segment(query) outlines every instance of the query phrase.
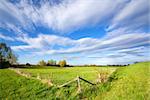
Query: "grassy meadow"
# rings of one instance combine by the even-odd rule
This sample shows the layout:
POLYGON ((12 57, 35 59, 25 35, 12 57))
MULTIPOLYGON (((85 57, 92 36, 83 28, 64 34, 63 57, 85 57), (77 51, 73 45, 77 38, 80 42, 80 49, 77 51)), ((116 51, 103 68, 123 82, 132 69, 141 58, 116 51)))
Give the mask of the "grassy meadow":
POLYGON ((58 88, 54 86, 49 87, 45 84, 41 83, 39 80, 31 79, 24 77, 19 75, 13 71, 8 69, 0 69, 0 99, 6 99, 11 100, 13 99, 18 100, 29 99, 50 100, 50 99, 57 100, 74 100, 85 99, 96 100, 94 99, 101 100, 146 100, 150 99, 149 92, 150 92, 149 88, 150 74, 149 75, 150 67, 150 62, 142 62, 144 63, 139 63, 124 67, 76 67, 60 68, 56 67, 28 68, 23 68, 20 70, 26 73, 31 73, 32 77, 36 77, 38 73, 43 78, 48 79, 52 79, 53 83, 58 85, 68 81, 76 77, 77 75, 82 77, 90 81, 91 82, 95 83, 95 82, 97 78, 97 74, 103 72, 107 72, 109 75, 108 81, 106 83, 102 83, 94 86, 92 86, 84 82, 81 82, 81 86, 82 90, 81 93, 77 93, 77 85, 75 82, 71 84, 66 87, 58 88))
POLYGON ((40 68, 42 69, 22 69, 20 70, 27 73, 31 73, 32 76, 35 77, 39 74, 41 77, 42 78, 47 79, 51 79, 53 83, 59 85, 57 84, 62 84, 70 80, 71 80, 76 77, 79 76, 88 80, 92 82, 96 82, 94 81, 96 80, 98 76, 96 75, 100 72, 108 72, 108 74, 111 74, 114 70, 115 72, 116 67, 111 67, 113 68, 107 67, 66 67, 62 68, 58 67, 47 67, 46 69, 40 68))

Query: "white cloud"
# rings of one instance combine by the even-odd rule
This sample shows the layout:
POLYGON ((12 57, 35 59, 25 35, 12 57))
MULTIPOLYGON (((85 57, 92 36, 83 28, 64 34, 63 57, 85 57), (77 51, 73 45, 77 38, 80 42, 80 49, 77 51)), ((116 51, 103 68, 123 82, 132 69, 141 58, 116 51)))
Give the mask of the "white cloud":
MULTIPOLYGON (((51 5, 47 2, 40 2, 40 6, 35 6, 31 1, 30 5, 27 0, 22 0, 18 3, 13 4, 7 1, 0 0, 0 21, 1 27, 6 27, 8 23, 9 25, 11 24, 22 27, 23 28, 29 30, 35 30, 35 26, 44 26, 59 32, 63 32, 72 31, 79 29, 79 28, 88 27, 99 24, 99 25, 103 25, 103 23, 108 23, 106 24, 110 26, 105 30, 113 30, 117 28, 124 27, 128 30, 134 30, 134 31, 140 28, 142 29, 143 27, 148 25, 148 0, 131 0, 133 1, 125 0, 118 0, 114 1, 106 0, 105 1, 99 0, 69 0, 65 0, 59 4, 51 5), (1 24, 4 23, 6 24, 1 24)), ((14 28, 10 27, 8 27, 12 29, 14 28)))
POLYGON ((0 39, 11 41, 15 41, 14 40, 12 37, 6 36, 0 33, 0 39))
POLYGON ((45 35, 41 34, 34 38, 26 37, 17 38, 18 41, 21 41, 27 44, 27 45, 11 47, 15 50, 23 49, 26 50, 30 49, 34 49, 34 48, 42 50, 43 52, 40 51, 39 54, 58 54, 62 53, 66 54, 75 53, 80 53, 84 52, 85 53, 105 51, 118 50, 130 48, 136 47, 137 46, 148 45, 150 42, 149 38, 150 34, 144 33, 135 33, 131 34, 126 34, 119 36, 107 39, 107 37, 104 39, 97 39, 87 38, 83 38, 76 40, 71 39, 66 37, 61 37, 53 35, 45 35), (56 45, 59 45, 60 48, 58 50, 52 47, 56 45))
POLYGON ((122 2, 118 0, 115 2, 107 0, 103 1, 99 0, 79 0, 73 1, 65 3, 55 6, 56 7, 51 7, 46 5, 42 6, 40 10, 39 10, 42 14, 44 19, 42 21, 50 27, 57 30, 61 31, 72 30, 77 29, 84 26, 88 24, 88 26, 96 24, 102 21, 107 18, 111 15, 116 12, 117 8, 119 8, 118 5, 121 6, 119 5, 123 4, 123 0, 122 2), (110 6, 107 5, 111 5, 111 10, 110 7, 110 6), (113 6, 112 4, 113 2, 113 6))
POLYGON ((143 28, 143 27, 148 25, 148 7, 149 5, 148 0, 131 0, 133 1, 125 0, 115 0, 115 2, 111 0, 103 0, 105 1, 99 0, 65 0, 59 4, 51 5, 47 2, 40 2, 40 6, 35 6, 31 1, 30 5, 27 0, 22 0, 18 3, 13 4, 5 0, 1 0, 0 3, 0 21, 1 27, 3 26, 4 27, 8 25, 6 24, 13 24, 17 26, 17 27, 20 26, 28 30, 35 30, 35 26, 44 26, 52 29, 59 32, 73 31, 79 29, 79 28, 88 27, 92 26, 96 24, 103 25, 103 23, 108 23, 106 24, 110 26, 105 30, 110 30, 122 27, 126 27, 127 30, 137 30, 137 28, 143 28), (5 22, 5 25, 1 24, 5 22))
POLYGON ((11 48, 14 50, 23 50, 30 49, 34 49, 35 47, 34 46, 26 45, 21 45, 17 46, 12 46, 11 48))
POLYGON ((75 30, 85 26, 88 24, 88 26, 94 25, 101 22, 106 19, 109 19, 109 16, 111 16, 118 11, 119 8, 122 8, 123 5, 125 5, 126 1, 124 1, 116 0, 115 2, 108 0, 103 1, 101 0, 75 0, 77 1, 71 0, 65 1, 57 5, 50 5, 49 2, 44 2, 46 3, 41 2, 41 6, 39 7, 29 4, 27 1, 21 0, 20 3, 13 4, 7 1, 0 1, 1 2, 0 7, 1 5, 0 11, 1 15, 0 16, 0 21, 6 23, 16 24, 16 23, 20 25, 26 29, 33 27, 32 23, 35 25, 45 25, 45 26, 57 31, 62 32, 64 32, 70 30, 75 30), (12 18, 14 20, 9 21, 9 19, 12 18), (10 18, 6 18, 9 17, 11 17, 10 18))
POLYGON ((91 45, 95 45, 94 44, 99 42, 98 39, 86 38, 84 38, 76 40, 71 39, 66 37, 62 37, 54 35, 49 35, 39 34, 38 36, 34 38, 26 36, 27 35, 23 36, 14 38, 18 41, 20 41, 25 43, 28 45, 16 46, 11 47, 15 50, 32 49, 36 48, 37 49, 52 49, 54 45, 61 46, 62 48, 65 47, 72 47, 76 48, 77 46, 77 48, 82 47, 86 47, 91 45), (90 44, 89 42, 90 40, 90 44))
POLYGON ((85 38, 78 39, 76 40, 65 37, 58 36, 54 35, 47 35, 41 34, 36 37, 32 38, 27 36, 14 38, 18 41, 25 43, 27 45, 12 46, 11 48, 16 51, 26 51, 30 54, 28 56, 34 55, 32 56, 37 57, 38 56, 52 55, 50 56, 55 55, 55 56, 59 55, 59 58, 65 59, 69 59, 70 63, 73 64, 77 61, 79 61, 78 65, 79 64, 85 64, 84 62, 80 62, 80 60, 89 59, 88 63, 91 64, 95 64, 93 63, 100 64, 107 64, 105 63, 114 64, 124 64, 133 62, 138 61, 143 61, 148 60, 150 59, 149 55, 149 51, 150 47, 149 48, 150 39, 149 41, 150 34, 146 33, 132 33, 128 34, 121 34, 121 35, 110 38, 110 36, 101 39, 85 38), (59 48, 53 48, 57 45, 59 45, 59 48), (72 56, 72 58, 69 57, 72 56), (108 60, 106 61, 103 60, 108 60))
POLYGON ((120 9, 120 13, 119 11, 112 20, 112 22, 110 24, 109 28, 107 30, 115 29, 119 27, 119 28, 122 27, 126 27, 128 31, 129 30, 138 30, 136 29, 141 27, 142 29, 145 24, 145 26, 148 25, 149 19, 148 21, 149 5, 148 0, 132 0, 131 2, 127 3, 125 7, 121 10, 120 9))

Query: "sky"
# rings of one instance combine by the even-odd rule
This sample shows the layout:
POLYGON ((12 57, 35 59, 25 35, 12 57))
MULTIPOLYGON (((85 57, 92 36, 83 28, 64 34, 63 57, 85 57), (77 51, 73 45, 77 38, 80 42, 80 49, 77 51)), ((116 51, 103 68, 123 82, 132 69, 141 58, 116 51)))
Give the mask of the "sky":
POLYGON ((30 63, 35 64, 41 60, 46 60, 53 59, 58 61, 63 59, 67 60, 67 63, 73 65, 95 64, 99 65, 116 64, 125 64, 132 63, 138 61, 150 61, 150 55, 149 51, 150 49, 150 31, 149 27, 150 19, 149 20, 150 13, 149 9, 150 4, 148 0, 83 0, 0 0, 0 42, 7 43, 18 57, 18 63, 30 63))

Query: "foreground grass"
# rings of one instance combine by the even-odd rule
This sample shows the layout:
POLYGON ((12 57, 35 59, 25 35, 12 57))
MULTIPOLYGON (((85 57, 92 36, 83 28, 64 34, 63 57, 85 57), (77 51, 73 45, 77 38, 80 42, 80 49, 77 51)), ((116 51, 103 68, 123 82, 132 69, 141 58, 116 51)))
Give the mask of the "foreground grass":
POLYGON ((132 65, 128 67, 123 68, 119 68, 111 77, 112 82, 111 82, 110 86, 110 90, 106 91, 102 93, 97 96, 97 100, 102 100, 100 99, 107 100, 150 100, 150 68, 150 62, 143 62, 145 63, 140 63, 132 65))
POLYGON ((27 79, 24 77, 18 75, 12 71, 11 71, 7 69, 2 69, 4 70, 0 70, 0 99, 4 98, 7 99, 16 99, 14 100, 19 99, 23 99, 27 98, 30 99, 40 97, 38 98, 46 97, 44 96, 48 94, 43 93, 41 92, 48 89, 48 87, 47 87, 39 82, 39 81, 27 79))
MULTIPOLYGON (((76 99, 87 98, 91 98, 91 99, 95 97, 97 93, 98 87, 92 86, 83 82, 81 82, 82 89, 82 93, 78 94, 77 91, 77 85, 78 84, 74 83, 66 87, 60 88, 52 87, 48 87, 48 86, 43 84, 39 81, 38 80, 28 79, 15 73, 14 71, 7 69, 1 69, 0 72, 0 99, 4 98, 7 99, 34 99, 55 99, 59 100, 76 99)), ((77 67, 73 68, 50 68, 42 69, 44 68, 32 69, 22 69, 22 71, 29 72, 36 76, 39 72, 41 76, 45 78, 49 78, 49 74, 50 76, 52 72, 53 73, 53 77, 52 77, 54 81, 62 84, 62 82, 66 82, 74 78, 78 75, 83 77, 89 80, 95 80, 97 77, 97 70, 102 71, 107 71, 111 73, 115 68, 104 68, 86 67, 77 67)))
MULTIPOLYGON (((143 62, 145 63, 140 63, 136 64, 126 67, 123 68, 119 68, 112 74, 107 83, 101 84, 95 86, 91 86, 85 83, 81 82, 82 89, 81 93, 77 94, 77 90, 76 83, 74 83, 66 87, 61 88, 59 89, 55 87, 47 87, 49 86, 43 84, 37 80, 29 79, 26 78, 18 75, 14 72, 10 70, 6 69, 4 69, 0 70, 0 99, 9 99, 9 100, 13 99, 17 100, 18 99, 24 100, 25 98, 26 100, 33 99, 37 99, 41 100, 42 99, 47 100, 51 99, 56 100, 72 100, 89 99, 96 100, 94 99, 101 100, 150 100, 149 94, 150 92, 149 88, 150 74, 150 69, 149 62, 143 62)), ((110 72, 115 69, 111 68, 105 68, 101 67, 99 68, 89 67, 83 68, 77 67, 73 67, 75 68, 50 68, 42 69, 44 68, 32 69, 22 69, 23 71, 32 73, 34 77, 35 76, 39 73, 45 78, 49 78, 49 76, 50 75, 54 76, 52 77, 50 76, 53 80, 55 82, 56 82, 60 83, 65 82, 73 78, 77 75, 81 76, 87 79, 92 81, 95 80, 96 76, 96 70, 102 71, 106 71, 110 72)))
MULTIPOLYGON (((42 99, 47 100, 51 99, 56 100, 61 100, 74 99, 78 99, 82 97, 82 94, 81 96, 76 93, 76 87, 66 87, 59 89, 55 87, 48 87, 40 82, 36 80, 28 79, 24 77, 18 75, 14 72, 10 70, 6 69, 2 69, 4 70, 0 70, 0 100, 2 99, 15 100, 31 100, 36 99, 40 100, 42 99)), ((71 85, 76 85, 74 84, 73 84, 71 85)))

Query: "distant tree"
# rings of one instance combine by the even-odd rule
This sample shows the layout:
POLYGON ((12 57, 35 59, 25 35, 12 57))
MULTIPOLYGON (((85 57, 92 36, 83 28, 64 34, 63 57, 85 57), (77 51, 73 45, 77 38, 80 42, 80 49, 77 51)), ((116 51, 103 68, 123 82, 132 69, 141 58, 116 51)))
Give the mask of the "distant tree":
POLYGON ((140 63, 137 61, 135 62, 133 63, 135 64, 140 63))
POLYGON ((59 61, 59 66, 61 67, 65 67, 67 65, 66 60, 61 60, 63 61, 59 61))
POLYGON ((9 67, 9 66, 17 63, 17 58, 13 53, 10 47, 9 47, 4 43, 0 43, 0 68, 2 68, 9 67))
POLYGON ((57 63, 54 59, 53 64, 53 65, 57 65, 57 63))
POLYGON ((30 63, 26 63, 26 66, 31 66, 31 64, 30 63))
POLYGON ((39 61, 38 65, 42 66, 46 66, 46 62, 44 60, 40 60, 42 61, 39 61))
POLYGON ((48 60, 47 65, 56 65, 56 61, 51 59, 52 60, 48 60))

